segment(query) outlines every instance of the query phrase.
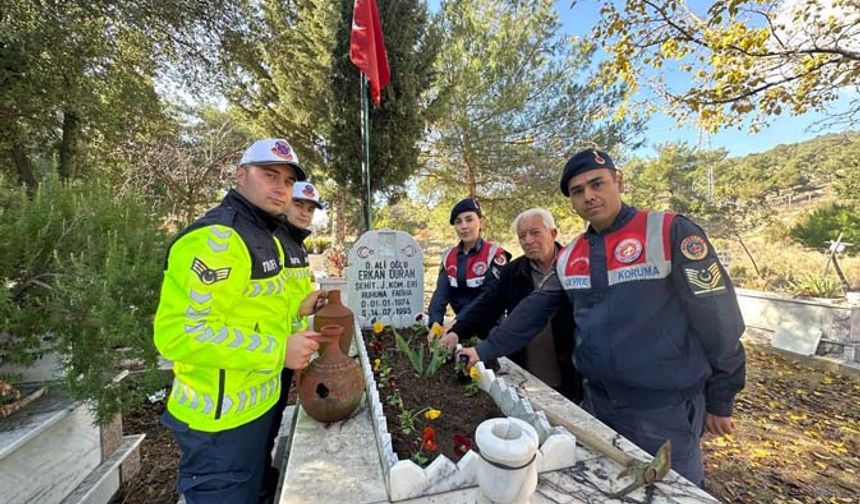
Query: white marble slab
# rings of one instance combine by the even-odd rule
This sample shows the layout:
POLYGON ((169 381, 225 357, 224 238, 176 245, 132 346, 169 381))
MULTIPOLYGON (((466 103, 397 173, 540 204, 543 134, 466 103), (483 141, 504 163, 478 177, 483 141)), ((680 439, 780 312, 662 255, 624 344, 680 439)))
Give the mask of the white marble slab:
POLYGON ((109 502, 119 489, 122 483, 134 477, 134 475, 124 474, 122 470, 122 464, 128 457, 139 456, 138 449, 145 436, 145 434, 125 436, 120 446, 82 481, 78 487, 63 500, 61 504, 104 504, 109 502))
POLYGON ((806 356, 810 356, 815 354, 819 344, 823 335, 823 331, 820 326, 813 324, 804 324, 792 319, 785 319, 777 328, 772 339, 771 344, 776 348, 806 356))
POLYGON ((27 503, 58 504, 100 463, 101 454, 99 429, 93 426, 93 417, 82 403, 72 403, 54 393, 49 392, 28 407, 1 421, 0 428, 2 443, 0 447, 0 491, 4 504, 23 504, 27 503))
POLYGON ((311 418, 300 408, 295 422, 279 504, 327 503, 358 504, 375 502, 387 500, 387 495, 373 432, 366 404, 362 403, 354 415, 346 420, 330 424, 322 424, 311 418))

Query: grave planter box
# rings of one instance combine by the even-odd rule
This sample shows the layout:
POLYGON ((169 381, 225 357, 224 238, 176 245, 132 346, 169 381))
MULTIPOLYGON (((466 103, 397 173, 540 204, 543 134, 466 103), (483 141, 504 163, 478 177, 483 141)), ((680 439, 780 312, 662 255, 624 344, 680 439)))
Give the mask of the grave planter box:
POLYGON ((737 289, 737 296, 746 326, 773 331, 772 345, 787 350, 804 355, 828 355, 847 362, 860 362, 860 354, 857 350, 860 346, 860 305, 848 303, 844 301, 812 298, 806 299, 794 298, 774 293, 743 289, 737 289))
MULTIPOLYGON (((442 455, 437 456, 426 468, 422 468, 410 460, 401 460, 393 450, 392 443, 382 405, 361 332, 357 326, 355 343, 365 377, 367 404, 369 409, 387 492, 391 501, 396 501, 477 486, 477 469, 481 457, 471 449, 456 463, 442 455)), ((514 388, 507 385, 505 381, 479 363, 477 367, 480 373, 477 384, 484 392, 489 394, 505 415, 526 421, 536 429, 540 440, 540 447, 535 461, 540 472, 557 470, 575 465, 575 437, 564 428, 551 426, 543 412, 535 412, 527 399, 519 397, 514 388)))

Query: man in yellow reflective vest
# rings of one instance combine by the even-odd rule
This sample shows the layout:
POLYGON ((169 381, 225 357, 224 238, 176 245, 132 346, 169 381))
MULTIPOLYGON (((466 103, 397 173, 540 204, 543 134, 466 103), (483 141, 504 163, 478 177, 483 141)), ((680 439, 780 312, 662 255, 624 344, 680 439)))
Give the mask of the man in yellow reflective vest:
POLYGON ((324 292, 312 292, 299 304, 293 298, 296 292, 286 288, 288 280, 283 243, 275 236, 282 223, 279 218, 291 201, 293 184, 309 177, 289 144, 280 138, 256 141, 243 155, 236 172, 236 185, 219 204, 179 234, 169 248, 159 306, 154 321, 154 341, 161 355, 173 362, 175 379, 162 422, 172 430, 182 451, 177 488, 188 504, 257 503, 267 460, 266 439, 281 390, 281 369, 303 369, 318 346, 315 331, 293 331, 292 322, 299 316, 311 315, 324 301, 324 292))

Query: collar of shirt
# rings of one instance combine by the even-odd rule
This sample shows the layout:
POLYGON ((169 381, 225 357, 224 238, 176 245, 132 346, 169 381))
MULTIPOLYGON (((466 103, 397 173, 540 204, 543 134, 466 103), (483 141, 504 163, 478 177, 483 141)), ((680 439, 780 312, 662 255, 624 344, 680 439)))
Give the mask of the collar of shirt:
POLYGON ((604 234, 615 231, 623 226, 633 218, 637 211, 635 207, 622 203, 621 208, 612 225, 608 228, 600 232, 595 231, 590 223, 586 230, 586 234, 590 234, 594 235, 599 234, 604 234))
POLYGON ((460 253, 464 253, 468 256, 469 255, 477 254, 482 248, 484 243, 482 237, 479 237, 476 242, 474 247, 468 251, 464 251, 464 245, 462 241, 459 242, 458 246, 460 253))
POLYGON ((548 270, 545 272, 540 269, 535 262, 530 259, 528 261, 529 266, 531 271, 541 273, 544 277, 553 271, 555 263, 555 259, 558 255, 559 251, 562 249, 562 245, 558 242, 554 242, 554 255, 553 260, 549 266, 548 270))
POLYGON ((286 229, 289 236, 298 243, 302 243, 306 238, 312 234, 310 230, 303 228, 297 226, 291 223, 285 215, 280 217, 282 224, 286 229))
POLYGON ((264 228, 273 231, 282 223, 279 218, 269 214, 249 201, 241 195, 235 189, 231 189, 225 197, 225 201, 234 209, 241 214, 251 219, 264 228))

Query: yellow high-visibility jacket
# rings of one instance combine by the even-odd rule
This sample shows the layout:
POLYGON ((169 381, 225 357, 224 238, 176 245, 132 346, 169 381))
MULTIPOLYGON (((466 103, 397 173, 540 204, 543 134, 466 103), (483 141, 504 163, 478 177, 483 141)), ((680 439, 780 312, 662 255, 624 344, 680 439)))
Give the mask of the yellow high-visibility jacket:
POLYGON ((289 290, 284 250, 275 234, 279 221, 266 214, 232 190, 222 203, 184 231, 169 250, 159 304, 154 323, 154 340, 159 352, 174 363, 175 378, 167 408, 172 415, 195 430, 214 432, 233 428, 258 418, 274 405, 280 394, 280 372, 283 367, 287 339, 290 335, 300 300, 293 300, 296 292, 289 290))

